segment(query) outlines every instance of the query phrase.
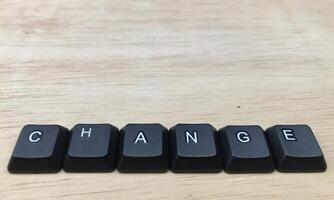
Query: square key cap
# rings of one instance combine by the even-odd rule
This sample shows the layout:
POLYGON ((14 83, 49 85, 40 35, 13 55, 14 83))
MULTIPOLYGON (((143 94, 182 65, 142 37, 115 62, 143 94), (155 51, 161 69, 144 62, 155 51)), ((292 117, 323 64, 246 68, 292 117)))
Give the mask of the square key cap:
POLYGON ((217 133, 216 129, 209 124, 179 124, 170 129, 170 142, 171 164, 171 170, 174 172, 219 172, 222 168, 222 164, 220 152, 217 139, 217 133))
POLYGON ((326 163, 323 154, 319 145, 310 127, 306 125, 278 125, 270 128, 266 130, 267 134, 268 141, 276 162, 276 166, 279 171, 284 172, 321 172, 326 170, 326 163))
POLYGON ((168 130, 160 124, 129 124, 121 129, 119 139, 119 149, 118 170, 121 172, 166 172, 169 168, 168 143, 168 130))
POLYGON ((221 142, 222 153, 225 166, 225 171, 229 173, 237 173, 268 172, 273 172, 275 168, 274 162, 267 143, 263 129, 259 126, 254 125, 252 126, 227 126, 219 130, 221 142))
POLYGON ((20 134, 15 147, 11 158, 8 167, 8 171, 12 173, 52 173, 59 172, 61 169, 69 131, 65 128, 58 125, 25 125, 20 134))
POLYGON ((71 172, 106 172, 115 170, 116 158, 116 153, 117 141, 118 129, 110 124, 78 124, 71 130, 71 134, 70 139, 65 157, 64 166, 63 165, 64 171, 71 172))

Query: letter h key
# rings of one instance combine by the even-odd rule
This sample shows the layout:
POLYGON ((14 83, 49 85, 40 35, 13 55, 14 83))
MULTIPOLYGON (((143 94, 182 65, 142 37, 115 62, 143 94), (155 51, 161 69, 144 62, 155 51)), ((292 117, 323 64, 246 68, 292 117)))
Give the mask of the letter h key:
POLYGON ((115 170, 116 158, 116 153, 117 141, 118 129, 110 124, 78 124, 71 130, 71 134, 70 139, 65 157, 64 165, 63 167, 65 171, 70 172, 106 172, 115 170))

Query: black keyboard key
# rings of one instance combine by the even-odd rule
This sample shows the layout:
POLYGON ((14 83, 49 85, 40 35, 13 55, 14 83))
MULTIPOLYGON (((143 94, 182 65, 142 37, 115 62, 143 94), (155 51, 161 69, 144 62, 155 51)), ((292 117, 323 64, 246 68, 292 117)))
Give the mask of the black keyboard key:
POLYGON ((52 173, 59 172, 61 169, 67 142, 68 132, 69 132, 66 128, 56 125, 27 125, 23 127, 23 128, 18 139, 11 158, 8 167, 8 171, 12 173, 52 173))
POLYGON ((217 137, 217 133, 216 129, 209 124, 179 124, 170 129, 170 142, 171 164, 171 170, 174 172, 217 172, 221 171, 222 165, 221 156, 218 144, 217 137))
POLYGON ((71 172, 106 172, 115 170, 116 158, 116 153, 118 130, 117 128, 109 124, 78 124, 71 130, 71 134, 69 143, 65 157, 64 166, 63 165, 64 171, 71 172))
POLYGON ((118 170, 121 172, 166 172, 169 168, 168 143, 168 130, 160 124, 129 124, 120 130, 119 145, 119 149, 118 170))
POLYGON ((321 172, 326 170, 326 163, 323 154, 319 145, 310 127, 306 125, 278 125, 270 128, 266 130, 267 134, 268 141, 276 162, 276 166, 279 171, 284 172, 321 172))
POLYGON ((224 128, 219 130, 220 135, 222 152, 223 158, 223 162, 225 165, 225 171, 229 173, 236 173, 269 172, 273 172, 275 168, 274 161, 269 149, 265 136, 263 129, 259 126, 227 126, 224 128))

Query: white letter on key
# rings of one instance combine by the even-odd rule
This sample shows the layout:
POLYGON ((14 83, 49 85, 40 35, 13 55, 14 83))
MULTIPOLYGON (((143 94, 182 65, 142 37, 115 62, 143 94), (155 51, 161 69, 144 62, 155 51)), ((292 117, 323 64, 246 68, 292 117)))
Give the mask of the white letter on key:
POLYGON ((145 137, 143 132, 141 131, 140 131, 137 136, 136 140, 135 141, 135 142, 137 145, 138 141, 143 141, 146 145, 147 141, 145 137))

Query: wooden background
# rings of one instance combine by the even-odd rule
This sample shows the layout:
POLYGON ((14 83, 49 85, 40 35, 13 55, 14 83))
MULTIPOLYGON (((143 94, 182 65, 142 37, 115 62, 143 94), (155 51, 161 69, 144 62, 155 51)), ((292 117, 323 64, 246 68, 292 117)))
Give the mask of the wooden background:
POLYGON ((190 0, 99 0, 89 1, 71 0, 35 1, 17 0, 0 0, 0 200, 27 199, 41 200, 50 199, 219 199, 334 199, 334 126, 334 1, 330 0, 190 0), (109 122, 120 128, 130 122, 159 122, 168 127, 180 122, 209 122, 217 128, 230 124, 258 124, 265 128, 275 124, 290 123, 306 123, 312 127, 326 157, 328 169, 325 173, 285 173, 228 175, 224 172, 217 174, 121 174, 117 172, 102 174, 72 174, 64 173, 45 175, 9 175, 6 167, 21 127, 28 123, 58 123, 69 128, 78 123, 109 122))

